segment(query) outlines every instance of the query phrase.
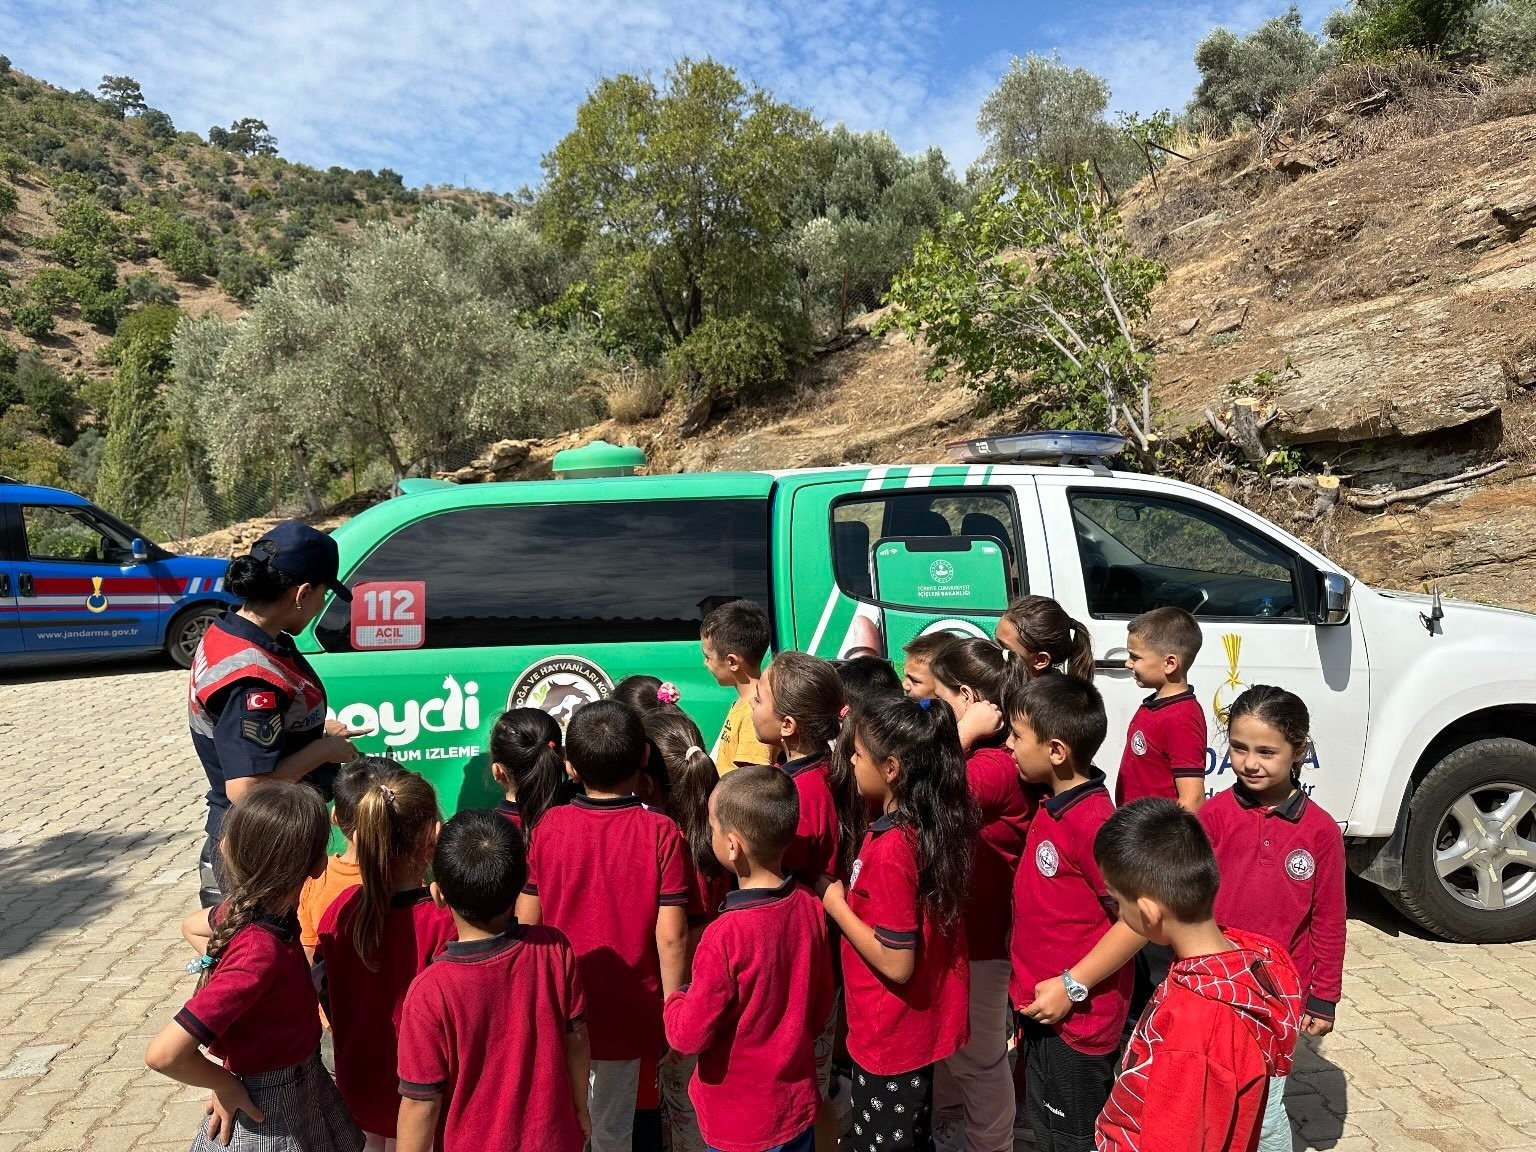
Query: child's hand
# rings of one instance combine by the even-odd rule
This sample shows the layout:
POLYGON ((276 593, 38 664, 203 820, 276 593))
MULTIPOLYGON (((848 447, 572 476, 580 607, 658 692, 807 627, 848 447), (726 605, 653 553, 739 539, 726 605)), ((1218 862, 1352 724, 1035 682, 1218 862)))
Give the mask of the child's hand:
POLYGON ((583 1098, 576 1101, 576 1108, 579 1125, 585 1140, 590 1142, 592 1134, 592 1124, 587 1100, 583 1098))
POLYGON ((995 703, 979 700, 968 706, 958 725, 961 746, 968 751, 981 741, 993 736, 1002 730, 1004 721, 1000 708, 995 703))
POLYGON ((1059 976, 1038 982, 1035 992, 1035 999, 1023 1009, 1025 1015, 1041 1024, 1049 1026, 1057 1024, 1066 1017, 1073 1007, 1064 983, 1059 976))
POLYGON ((817 888, 822 897, 825 908, 830 911, 836 906, 846 903, 846 891, 842 882, 824 876, 817 882, 817 888))
POLYGON ((258 1125, 264 1122, 264 1113, 256 1107, 244 1085, 236 1081, 233 1086, 222 1093, 215 1088, 206 1107, 209 1115, 207 1134, 210 1140, 217 1140, 221 1146, 228 1147, 234 1134, 236 1112, 244 1111, 252 1122, 258 1125))
POLYGON ((1301 1030, 1311 1037, 1322 1037, 1333 1031, 1335 1025, 1334 1021, 1306 1013, 1302 1013, 1300 1024, 1301 1030))

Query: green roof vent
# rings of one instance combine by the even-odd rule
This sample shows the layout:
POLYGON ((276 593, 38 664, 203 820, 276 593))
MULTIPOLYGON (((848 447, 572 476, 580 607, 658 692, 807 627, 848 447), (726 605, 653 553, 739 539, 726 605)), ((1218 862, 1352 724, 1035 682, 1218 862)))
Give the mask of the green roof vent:
POLYGON ((647 465, 646 453, 638 447, 614 445, 601 439, 584 446, 561 451, 553 458, 552 469, 557 479, 633 476, 637 468, 647 465))

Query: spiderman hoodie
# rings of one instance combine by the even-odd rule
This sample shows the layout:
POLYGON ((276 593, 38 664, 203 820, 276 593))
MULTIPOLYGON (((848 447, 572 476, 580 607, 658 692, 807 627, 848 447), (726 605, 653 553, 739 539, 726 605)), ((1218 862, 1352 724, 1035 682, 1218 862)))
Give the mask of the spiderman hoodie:
POLYGON ((1139 1019, 1124 1060, 1122 1072, 1097 1123, 1097 1149, 1105 1152, 1252 1152, 1259 1140, 1270 1077, 1288 1075, 1298 1034, 1300 992, 1297 974, 1283 947, 1264 937, 1227 928, 1223 933, 1236 947, 1229 951, 1177 960, 1139 1019))

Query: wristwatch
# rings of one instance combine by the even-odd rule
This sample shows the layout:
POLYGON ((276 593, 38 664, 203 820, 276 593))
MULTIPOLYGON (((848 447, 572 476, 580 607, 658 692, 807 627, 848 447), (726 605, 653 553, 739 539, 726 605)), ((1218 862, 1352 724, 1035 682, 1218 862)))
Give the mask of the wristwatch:
POLYGON ((1064 984, 1070 1001, 1075 1004, 1080 1004, 1088 998, 1090 989, 1075 979, 1069 970, 1062 972, 1061 977, 1064 984))

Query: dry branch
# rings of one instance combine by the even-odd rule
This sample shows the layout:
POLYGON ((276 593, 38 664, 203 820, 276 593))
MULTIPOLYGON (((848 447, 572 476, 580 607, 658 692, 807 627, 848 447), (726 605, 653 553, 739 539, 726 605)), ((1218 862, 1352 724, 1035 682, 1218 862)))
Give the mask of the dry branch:
POLYGON ((1344 498, 1351 507, 1361 510, 1380 510, 1397 503, 1421 500, 1458 490, 1479 479, 1507 467, 1510 461, 1505 460, 1467 471, 1453 477, 1406 489, 1371 495, 1348 495, 1344 498))

